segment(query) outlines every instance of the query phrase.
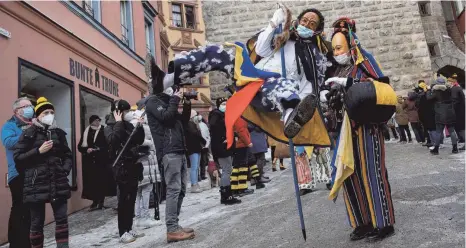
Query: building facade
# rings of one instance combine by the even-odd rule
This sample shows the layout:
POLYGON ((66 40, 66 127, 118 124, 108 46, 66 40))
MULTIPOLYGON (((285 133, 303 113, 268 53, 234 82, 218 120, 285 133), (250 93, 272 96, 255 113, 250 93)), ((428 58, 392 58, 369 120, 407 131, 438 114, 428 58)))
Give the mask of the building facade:
MULTIPOLYGON (((326 1, 287 1, 283 2, 292 12, 294 18, 306 8, 315 8, 321 11, 325 18, 325 30, 329 40, 331 36, 330 26, 337 18, 346 16, 352 18, 356 21, 357 33, 363 47, 372 53, 379 62, 385 74, 389 76, 392 84, 397 91, 403 93, 421 79, 430 81, 435 72, 440 72, 448 76, 453 73, 458 73, 460 83, 464 84, 464 1, 326 1)), ((205 1, 202 6, 206 28, 207 39, 213 42, 238 41, 245 42, 267 24, 277 7, 276 2, 270 1, 205 1)), ((212 100, 225 95, 224 86, 230 82, 220 73, 210 73, 210 79, 212 100)))
MULTIPOLYGON (((125 99, 134 105, 148 90, 144 70, 144 58, 147 53, 153 54, 158 64, 162 66, 164 57, 162 51, 166 44, 160 38, 161 29, 163 20, 158 17, 160 5, 155 1, 78 1, 56 1, 0 2, 0 80, 2 87, 0 94, 0 103, 2 107, 0 119, 5 121, 12 116, 11 105, 18 96, 27 96, 34 102, 39 96, 44 96, 55 105, 57 124, 67 132, 67 139, 73 153, 75 162, 69 180, 73 190, 68 206, 69 213, 82 209, 90 205, 89 201, 81 199, 82 182, 81 177, 81 156, 77 151, 76 147, 91 115, 96 114, 104 120, 106 115, 110 113, 110 103, 117 99, 125 99)), ((9 211, 11 204, 9 191, 6 184, 7 165, 3 145, 0 149, 0 169, 1 179, 0 196, 3 200, 0 204, 0 224, 0 242, 6 242, 9 211)), ((47 211, 47 223, 52 219, 50 207, 47 211)))
MULTIPOLYGON (((199 47, 205 45, 206 41, 205 26, 203 19, 201 0, 180 0, 176 1, 161 1, 157 3, 161 6, 160 18, 163 18, 165 26, 162 32, 164 37, 168 42, 168 48, 169 60, 171 60, 178 54, 184 51, 188 51, 199 47)), ((209 78, 206 74, 198 83, 186 87, 182 90, 189 91, 195 91, 199 92, 198 96, 198 100, 192 100, 192 104, 193 108, 206 117, 212 104, 210 100, 210 95, 209 78)))

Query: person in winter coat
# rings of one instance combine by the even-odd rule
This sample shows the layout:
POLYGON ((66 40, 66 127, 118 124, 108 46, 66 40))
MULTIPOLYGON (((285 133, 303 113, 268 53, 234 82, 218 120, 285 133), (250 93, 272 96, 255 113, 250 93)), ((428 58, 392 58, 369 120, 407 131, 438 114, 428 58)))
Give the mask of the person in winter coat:
POLYGON ((433 136, 435 136, 436 129, 435 120, 434 103, 427 100, 427 95, 430 94, 430 88, 426 85, 424 81, 420 81, 418 85, 420 89, 416 101, 416 107, 418 108, 418 112, 419 118, 424 128, 425 135, 427 138, 427 142, 426 146, 430 147, 435 139, 433 136))
POLYGON ((187 124, 186 131, 187 153, 189 156, 191 166, 190 170, 191 190, 192 193, 198 193, 203 192, 198 183, 199 168, 200 164, 201 152, 206 143, 206 142, 202 136, 199 126, 202 117, 198 115, 195 110, 191 110, 191 114, 189 123, 187 124))
POLYGON ((453 148, 451 153, 458 153, 457 140, 457 135, 454 128, 455 127, 456 117, 455 111, 453 103, 451 89, 445 85, 446 83, 445 79, 439 76, 436 80, 436 84, 432 88, 431 94, 427 95, 427 99, 434 102, 434 106, 436 127, 436 135, 435 146, 433 150, 431 150, 431 154, 438 155, 438 151, 440 144, 441 139, 441 135, 445 127, 446 127, 450 135, 452 142, 453 148))
POLYGON ((271 149, 272 166, 272 170, 273 172, 277 171, 276 165, 278 160, 279 162, 279 169, 281 170, 285 170, 286 168, 284 165, 284 159, 275 157, 275 151, 278 144, 278 142, 272 138, 271 137, 267 137, 267 141, 271 149))
POLYGON ((59 248, 66 248, 70 246, 68 240, 69 234, 68 229, 67 200, 71 197, 70 184, 69 186, 68 176, 72 168, 72 153, 68 145, 66 138, 66 133, 56 125, 54 107, 45 97, 40 97, 35 108, 37 119, 33 119, 32 126, 24 131, 15 147, 14 158, 17 170, 24 174, 24 179, 23 202, 29 205, 31 216, 30 239, 31 247, 43 247, 44 239, 43 229, 45 218, 45 203, 51 203, 56 224, 55 235, 57 246, 59 248))
MULTIPOLYGON (((462 87, 458 84, 457 80, 457 76, 458 75, 454 74, 448 79, 449 84, 451 88, 452 98, 454 106, 456 117, 455 130, 458 135, 461 142, 464 143, 465 141, 465 118, 466 120, 465 111, 465 95, 462 87)), ((462 150, 464 150, 464 146, 463 145, 462 150)))
POLYGON ((409 94, 408 92, 408 98, 404 101, 402 106, 403 108, 407 113, 409 122, 414 132, 415 136, 416 139, 418 143, 423 143, 425 139, 423 134, 424 134, 422 126, 420 122, 419 121, 418 111, 415 105, 415 101, 417 96, 414 92, 410 92, 409 94))
POLYGON ((209 122, 211 137, 211 146, 212 154, 214 158, 219 164, 222 170, 221 176, 220 185, 221 204, 231 205, 241 203, 241 200, 234 197, 233 198, 230 180, 232 173, 233 153, 233 149, 227 149, 226 135, 225 116, 227 98, 220 98, 216 100, 216 104, 217 108, 210 112, 209 117, 209 122))
POLYGON ((124 100, 116 100, 112 108, 115 121, 115 125, 108 125, 104 130, 105 136, 110 148, 110 161, 114 162, 119 153, 122 152, 122 148, 128 140, 132 132, 135 131, 134 135, 119 159, 113 168, 114 176, 118 186, 119 191, 118 202, 118 226, 121 243, 129 243, 134 241, 138 238, 145 235, 133 230, 133 218, 136 198, 138 187, 138 181, 140 180, 143 169, 141 164, 136 162, 139 157, 138 150, 138 146, 143 144, 144 140, 144 131, 141 125, 135 128, 130 122, 134 117, 130 111, 130 106, 128 102, 124 100))
POLYGON ((411 143, 412 141, 411 135, 409 127, 409 118, 407 113, 405 109, 403 109, 403 103, 404 101, 402 96, 398 96, 398 103, 396 107, 395 119, 397 123, 399 126, 400 138, 400 142, 402 143, 406 143, 408 137, 409 142, 411 143))
POLYGON ((34 116, 34 108, 30 101, 25 96, 14 101, 13 106, 13 111, 14 115, 3 125, 1 135, 6 154, 8 168, 7 181, 11 194, 12 203, 8 226, 8 241, 11 248, 15 248, 30 247, 30 242, 29 236, 30 228, 30 212, 28 207, 23 201, 24 173, 19 173, 16 168, 13 156, 15 147, 23 131, 30 127, 32 119, 34 116))
MULTIPOLYGON (((257 127, 252 124, 248 124, 248 129, 250 133, 253 145, 250 149, 249 147, 250 152, 254 155, 258 169, 259 173, 259 182, 262 183, 266 183, 270 182, 270 179, 264 175, 264 168, 266 163, 265 154, 268 150, 267 140, 267 136, 257 127)), ((254 182, 250 184, 253 185, 257 182, 254 182)))
POLYGON ((106 141, 104 133, 104 128, 100 123, 101 119, 97 115, 92 115, 89 119, 89 125, 84 131, 78 144, 78 151, 82 153, 82 175, 83 185, 82 198, 93 201, 90 207, 90 212, 99 209, 103 209, 105 196, 112 196, 113 190, 107 187, 113 176, 108 165, 108 160, 109 158, 107 141, 106 141))
POLYGON ((133 115, 133 119, 131 120, 131 124, 136 127, 140 119, 144 118, 143 126, 145 138, 143 144, 139 146, 138 151, 140 156, 137 162, 143 165, 143 172, 141 180, 139 182, 136 198, 135 211, 135 218, 134 222, 136 227, 149 228, 158 225, 158 221, 154 220, 149 211, 150 195, 154 187, 154 183, 160 181, 160 176, 159 178, 157 159, 155 153, 155 148, 147 121, 146 117, 142 117, 144 110, 137 110, 137 106, 133 106, 132 109, 133 115))
POLYGON ((201 115, 199 115, 200 117, 199 127, 201 132, 201 134, 206 143, 202 149, 201 153, 200 170, 200 180, 205 180, 207 179, 206 174, 206 167, 208 166, 210 153, 210 149, 211 139, 208 126, 207 125, 201 115))

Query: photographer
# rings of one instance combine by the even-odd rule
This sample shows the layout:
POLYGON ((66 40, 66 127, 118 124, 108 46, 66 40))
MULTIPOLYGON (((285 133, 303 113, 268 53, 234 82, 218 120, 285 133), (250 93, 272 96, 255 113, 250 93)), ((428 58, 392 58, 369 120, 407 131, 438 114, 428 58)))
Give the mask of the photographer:
POLYGON ((173 242, 186 240, 194 238, 194 230, 190 228, 182 228, 178 223, 178 218, 183 200, 186 192, 187 174, 186 144, 183 127, 187 125, 190 119, 191 109, 191 103, 188 99, 184 98, 183 103, 183 111, 181 115, 178 111, 178 107, 180 102, 183 97, 183 93, 175 87, 167 87, 164 92, 163 80, 166 74, 159 69, 152 60, 145 64, 150 82, 152 96, 147 100, 146 107, 146 113, 153 138, 155 142, 157 156, 159 164, 162 163, 164 170, 165 181, 167 186, 166 199, 166 212, 167 242, 173 242))
MULTIPOLYGON (((142 165, 136 161, 139 158, 137 149, 139 145, 143 144, 145 137, 143 127, 139 125, 134 135, 115 166, 113 167, 115 179, 117 183, 119 191, 118 200, 118 226, 121 243, 129 243, 135 241, 136 238, 144 236, 144 234, 140 234, 132 230, 134 210, 139 179, 142 173, 142 165)), ((130 122, 132 119, 133 115, 130 111, 130 106, 128 102, 124 100, 117 100, 112 108, 115 124, 107 126, 104 130, 106 139, 110 147, 109 151, 110 155, 110 161, 114 161, 129 138, 135 127, 130 122)))

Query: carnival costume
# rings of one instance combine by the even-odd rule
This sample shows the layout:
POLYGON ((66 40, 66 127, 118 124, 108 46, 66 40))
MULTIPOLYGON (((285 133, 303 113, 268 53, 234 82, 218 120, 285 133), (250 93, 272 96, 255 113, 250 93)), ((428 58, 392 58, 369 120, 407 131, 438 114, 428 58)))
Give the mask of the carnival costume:
POLYGON ((382 125, 391 117, 394 112, 396 104, 396 95, 391 86, 387 83, 388 79, 383 74, 373 56, 362 48, 356 34, 355 22, 348 18, 342 18, 333 23, 334 33, 332 39, 333 52, 340 37, 344 48, 347 43, 349 50, 344 54, 349 54, 350 58, 347 62, 340 55, 335 57, 336 61, 341 61, 334 71, 333 77, 327 80, 326 84, 332 83, 332 90, 326 95, 330 102, 329 106, 338 106, 343 107, 344 115, 336 150, 332 161, 334 184, 329 196, 330 199, 336 200, 340 188, 344 187, 344 198, 350 224, 355 229, 351 235, 351 241, 367 237, 370 241, 382 239, 394 233, 393 226, 395 222, 393 205, 385 161, 385 149, 382 125))

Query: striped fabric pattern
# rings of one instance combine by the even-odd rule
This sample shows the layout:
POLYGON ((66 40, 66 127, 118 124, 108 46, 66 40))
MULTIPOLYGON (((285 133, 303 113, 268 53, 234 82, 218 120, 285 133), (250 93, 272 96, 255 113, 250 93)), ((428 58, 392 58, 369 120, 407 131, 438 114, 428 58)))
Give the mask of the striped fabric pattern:
POLYGON ((344 183, 344 197, 350 225, 354 228, 364 225, 371 225, 375 228, 382 228, 394 225, 395 219, 390 186, 385 161, 385 155, 384 138, 382 132, 377 125, 364 125, 359 127, 353 140, 354 147, 355 171, 344 183))

